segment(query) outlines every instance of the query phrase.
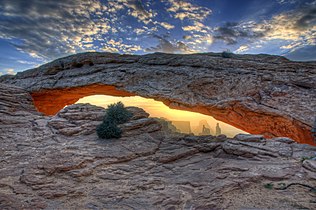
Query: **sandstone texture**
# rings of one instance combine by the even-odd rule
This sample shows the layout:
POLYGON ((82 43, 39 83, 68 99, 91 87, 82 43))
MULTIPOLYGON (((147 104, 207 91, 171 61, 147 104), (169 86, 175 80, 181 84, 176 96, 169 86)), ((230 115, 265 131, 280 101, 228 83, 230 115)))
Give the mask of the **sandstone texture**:
POLYGON ((123 132, 123 138, 103 140, 99 139, 94 131, 96 126, 100 123, 105 113, 103 108, 87 104, 77 104, 68 106, 54 116, 46 116, 36 111, 28 92, 15 86, 0 84, 0 209, 150 209, 287 209, 316 209, 316 147, 305 144, 299 144, 288 138, 275 138, 267 140, 261 135, 250 135, 240 134, 231 139, 224 136, 194 136, 175 133, 163 128, 157 120, 150 118, 143 110, 133 107, 127 108, 135 115, 130 121, 121 125, 123 132))
POLYGON ((65 105, 73 104, 79 99, 88 95, 103 94, 118 96, 126 96, 137 95, 158 100, 173 108, 194 111, 213 116, 217 119, 253 134, 260 134, 266 137, 288 137, 302 143, 316 144, 311 134, 311 130, 316 114, 316 62, 294 62, 278 56, 264 55, 235 55, 231 58, 222 58, 220 54, 212 53, 185 55, 178 55, 158 53, 140 56, 136 55, 123 55, 107 53, 83 53, 59 59, 34 69, 23 72, 13 76, 0 76, 0 82, 19 86, 30 92, 39 111, 49 115, 53 115, 60 111, 65 105))

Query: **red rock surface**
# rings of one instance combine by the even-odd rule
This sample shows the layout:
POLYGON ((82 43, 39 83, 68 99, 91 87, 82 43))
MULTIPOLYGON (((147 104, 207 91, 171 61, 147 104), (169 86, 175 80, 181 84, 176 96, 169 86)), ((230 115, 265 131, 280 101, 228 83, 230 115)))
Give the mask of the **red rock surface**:
POLYGON ((134 96, 134 94, 129 93, 125 91, 116 89, 115 86, 107 85, 87 85, 87 86, 71 88, 64 89, 48 90, 32 93, 31 94, 34 101, 34 104, 39 111, 47 115, 54 115, 56 114, 67 105, 75 104, 79 99, 87 96, 94 95, 102 94, 114 96, 134 96))

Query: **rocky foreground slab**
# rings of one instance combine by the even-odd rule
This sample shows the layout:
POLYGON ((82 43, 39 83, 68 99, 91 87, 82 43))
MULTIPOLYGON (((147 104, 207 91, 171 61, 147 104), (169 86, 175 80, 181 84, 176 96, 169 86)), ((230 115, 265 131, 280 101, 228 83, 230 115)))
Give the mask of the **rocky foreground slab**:
POLYGON ((128 108, 135 115, 130 121, 122 125, 123 137, 119 139, 101 140, 96 136, 95 127, 101 122, 105 109, 87 104, 70 105, 53 117, 44 116, 35 110, 29 93, 18 87, 0 84, 0 209, 316 209, 316 160, 312 159, 316 152, 316 147, 297 143, 288 138, 276 138, 268 140, 259 135, 238 135, 232 139, 221 136, 194 136, 172 133, 156 120, 151 118, 141 109, 133 107, 128 108))

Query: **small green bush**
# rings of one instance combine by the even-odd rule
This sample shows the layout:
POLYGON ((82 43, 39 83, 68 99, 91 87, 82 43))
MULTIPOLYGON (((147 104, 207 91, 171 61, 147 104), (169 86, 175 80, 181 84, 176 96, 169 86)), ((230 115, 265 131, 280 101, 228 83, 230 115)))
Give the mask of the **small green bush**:
POLYGON ((120 138, 121 136, 122 131, 121 130, 115 123, 108 121, 103 121, 97 128, 97 134, 99 138, 105 139, 116 138, 120 138))
POLYGON ((273 183, 268 183, 263 186, 267 189, 273 189, 273 183))
POLYGON ((120 138, 121 136, 122 130, 116 125, 121 124, 126 122, 132 117, 132 113, 127 110, 122 102, 117 102, 119 103, 109 105, 102 123, 96 129, 98 137, 104 139, 116 138, 120 138))
POLYGON ((119 103, 109 105, 105 116, 104 119, 104 120, 109 121, 111 121, 117 124, 121 124, 126 122, 132 117, 132 113, 131 113, 125 108, 123 103, 121 102, 117 102, 119 103))

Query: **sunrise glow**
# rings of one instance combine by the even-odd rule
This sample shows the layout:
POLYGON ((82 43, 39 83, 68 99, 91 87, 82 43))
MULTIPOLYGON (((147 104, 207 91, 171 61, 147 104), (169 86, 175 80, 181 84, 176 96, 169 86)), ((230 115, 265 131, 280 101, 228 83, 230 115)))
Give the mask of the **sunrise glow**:
POLYGON ((215 128, 217 123, 219 123, 223 134, 228 135, 226 136, 232 137, 239 133, 246 133, 246 132, 236 128, 232 126, 217 120, 210 116, 198 113, 186 111, 171 109, 169 107, 158 101, 137 96, 129 97, 117 97, 102 95, 95 95, 93 96, 89 96, 81 99, 76 103, 88 103, 99 106, 106 107, 110 104, 116 103, 120 101, 124 103, 126 107, 127 106, 134 106, 139 107, 143 109, 150 114, 150 117, 156 117, 160 118, 162 117, 167 119, 171 121, 189 121, 191 126, 192 132, 197 135, 201 132, 196 128, 202 120, 206 120, 210 127, 211 131, 215 132, 215 128))

